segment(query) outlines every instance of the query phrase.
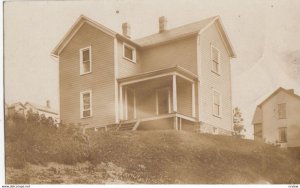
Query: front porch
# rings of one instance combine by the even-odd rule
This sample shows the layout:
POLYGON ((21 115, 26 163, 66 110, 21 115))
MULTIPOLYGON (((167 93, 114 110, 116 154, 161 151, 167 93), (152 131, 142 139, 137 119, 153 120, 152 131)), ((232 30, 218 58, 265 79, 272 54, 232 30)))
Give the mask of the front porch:
POLYGON ((157 71, 144 73, 128 77, 118 79, 119 91, 119 124, 117 129, 120 130, 124 129, 131 130, 156 129, 171 129, 182 130, 189 126, 198 123, 196 106, 197 102, 196 98, 197 76, 190 72, 180 67, 176 66, 171 68, 159 70, 157 71))

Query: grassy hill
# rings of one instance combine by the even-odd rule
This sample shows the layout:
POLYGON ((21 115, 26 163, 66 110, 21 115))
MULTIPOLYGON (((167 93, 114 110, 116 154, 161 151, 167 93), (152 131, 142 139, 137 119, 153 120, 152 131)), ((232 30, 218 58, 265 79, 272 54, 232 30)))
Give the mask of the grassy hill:
POLYGON ((224 136, 218 136, 179 131, 147 131, 125 132, 89 132, 87 136, 81 137, 77 135, 67 136, 60 132, 39 131, 35 133, 31 131, 29 135, 40 135, 32 140, 27 138, 25 132, 20 139, 6 142, 6 183, 187 183, 191 184, 232 183, 300 183, 300 158, 293 152, 253 141, 224 136))

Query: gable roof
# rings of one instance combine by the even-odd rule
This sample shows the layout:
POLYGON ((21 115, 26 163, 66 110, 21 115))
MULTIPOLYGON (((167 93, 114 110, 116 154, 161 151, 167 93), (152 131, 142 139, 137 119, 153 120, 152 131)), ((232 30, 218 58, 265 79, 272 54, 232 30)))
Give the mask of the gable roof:
POLYGON ((58 113, 54 110, 50 108, 46 107, 48 106, 44 106, 37 104, 35 104, 30 102, 26 102, 24 105, 24 106, 29 105, 34 108, 40 111, 55 114, 53 115, 58 115, 58 113))
POLYGON ((135 40, 134 41, 142 47, 149 47, 154 46, 165 43, 171 41, 187 37, 194 35, 200 34, 207 29, 207 28, 215 23, 218 27, 218 29, 228 52, 230 55, 230 57, 236 57, 236 55, 233 48, 231 43, 224 29, 223 25, 219 16, 214 16, 203 20, 185 25, 159 33, 148 36, 135 40))
POLYGON ((292 96, 295 97, 300 100, 300 96, 296 94, 295 94, 293 89, 288 89, 290 90, 280 87, 274 91, 271 95, 264 100, 258 105, 257 106, 253 117, 252 124, 262 123, 263 114, 262 113, 262 108, 261 108, 263 104, 264 104, 269 100, 280 92, 281 92, 281 91, 286 93, 287 94, 292 96))
POLYGON ((253 117, 252 124, 257 124, 262 123, 262 117, 263 119, 262 115, 262 111, 261 108, 257 106, 253 117))
POLYGON ((220 18, 219 16, 212 17, 196 22, 165 31, 161 33, 154 34, 140 39, 132 40, 114 31, 91 19, 83 15, 81 15, 64 36, 62 39, 52 51, 51 55, 57 58, 62 51, 81 27, 85 23, 86 23, 107 34, 110 36, 123 40, 139 48, 142 47, 148 47, 157 45, 174 40, 179 39, 190 36, 199 34, 206 30, 207 28, 215 23, 218 27, 218 30, 227 50, 231 57, 236 57, 233 47, 226 33, 220 18))
POLYGON ((294 93, 294 91, 295 90, 291 89, 290 90, 280 87, 277 89, 268 97, 259 104, 258 107, 260 107, 264 104, 274 96, 280 92, 281 91, 286 93, 290 95, 295 97, 300 100, 300 96, 294 93))
POLYGON ((61 40, 53 50, 52 49, 51 55, 57 57, 65 47, 70 41, 77 32, 83 25, 85 23, 86 23, 101 31, 114 38, 118 38, 130 43, 138 47, 140 47, 138 45, 128 38, 112 30, 93 20, 83 15, 81 15, 71 27, 61 40))

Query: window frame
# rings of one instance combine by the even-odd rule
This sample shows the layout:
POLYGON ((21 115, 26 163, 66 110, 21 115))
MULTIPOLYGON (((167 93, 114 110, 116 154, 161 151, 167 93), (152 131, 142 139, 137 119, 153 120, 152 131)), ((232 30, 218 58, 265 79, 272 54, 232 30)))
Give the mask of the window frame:
POLYGON ((213 88, 212 97, 213 95, 212 108, 212 112, 213 116, 220 118, 222 117, 222 98, 221 94, 218 90, 214 89, 213 88), (215 105, 215 92, 218 93, 219 97, 219 114, 215 114, 215 109, 214 111, 215 105))
POLYGON ((81 92, 80 93, 80 118, 83 119, 89 118, 92 117, 93 113, 92 115, 92 90, 86 90, 81 92), (90 112, 90 116, 88 116, 84 117, 83 114, 84 110, 83 103, 84 105, 83 99, 83 95, 86 94, 89 93, 90 95, 90 109, 89 107, 90 112))
POLYGON ((168 96, 167 95, 168 99, 168 114, 172 113, 171 112, 171 88, 169 87, 162 87, 164 88, 160 88, 156 89, 156 115, 161 115, 164 113, 160 113, 159 110, 159 97, 158 92, 160 91, 167 90, 168 94, 167 92, 168 96))
POLYGON ((281 104, 277 104, 278 109, 277 113, 278 117, 278 119, 287 119, 287 113, 286 108, 287 104, 285 103, 279 103, 281 104), (280 114, 280 106, 283 105, 284 105, 284 117, 280 116, 283 114, 280 114))
POLYGON ((124 42, 123 43, 123 58, 133 63, 136 63, 136 48, 124 42), (126 47, 131 49, 133 54, 132 55, 132 56, 134 58, 130 59, 125 56, 125 49, 126 47))
POLYGON ((287 127, 279 127, 278 130, 278 139, 279 143, 287 143, 287 139, 288 141, 287 136, 287 127), (285 140, 281 140, 281 131, 284 130, 285 136, 285 140))
POLYGON ((82 48, 79 50, 80 56, 80 75, 83 75, 88 74, 92 72, 92 51, 91 46, 86 47, 82 48), (83 63, 83 52, 88 49, 89 51, 89 58, 90 70, 86 72, 84 72, 83 63))
POLYGON ((219 76, 221 75, 221 53, 219 49, 215 46, 212 44, 211 45, 210 53, 211 67, 211 71, 219 76), (218 53, 218 62, 215 62, 213 59, 213 49, 215 49, 218 53), (218 71, 217 73, 214 69, 214 64, 217 63, 217 67, 218 71))

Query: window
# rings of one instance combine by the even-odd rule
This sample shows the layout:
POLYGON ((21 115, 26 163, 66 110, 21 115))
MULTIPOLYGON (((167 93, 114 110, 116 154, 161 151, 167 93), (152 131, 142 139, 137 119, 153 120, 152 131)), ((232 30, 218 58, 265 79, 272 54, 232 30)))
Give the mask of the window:
POLYGON ((158 89, 156 92, 156 111, 157 115, 162 114, 166 114, 171 112, 170 99, 170 88, 161 88, 163 89, 158 89))
POLYGON ((130 61, 135 63, 136 61, 136 52, 135 48, 127 44, 123 43, 123 58, 124 58, 130 61))
POLYGON ((218 116, 216 117, 220 117, 221 115, 221 100, 220 93, 216 91, 213 91, 213 115, 218 116))
POLYGON ((91 72, 91 47, 88 47, 80 49, 80 73, 81 75, 86 74, 91 72))
POLYGON ((281 103, 283 104, 278 104, 278 118, 281 119, 285 119, 286 117, 286 103, 281 103))
POLYGON ((85 118, 93 116, 92 115, 92 95, 91 91, 83 91, 85 92, 81 92, 80 97, 80 106, 81 118, 85 118))
POLYGON ((287 128, 286 127, 283 127, 279 128, 279 142, 287 142, 287 128))
POLYGON ((212 46, 211 46, 211 53, 212 67, 212 71, 215 73, 220 74, 220 53, 218 49, 216 47, 212 46))

